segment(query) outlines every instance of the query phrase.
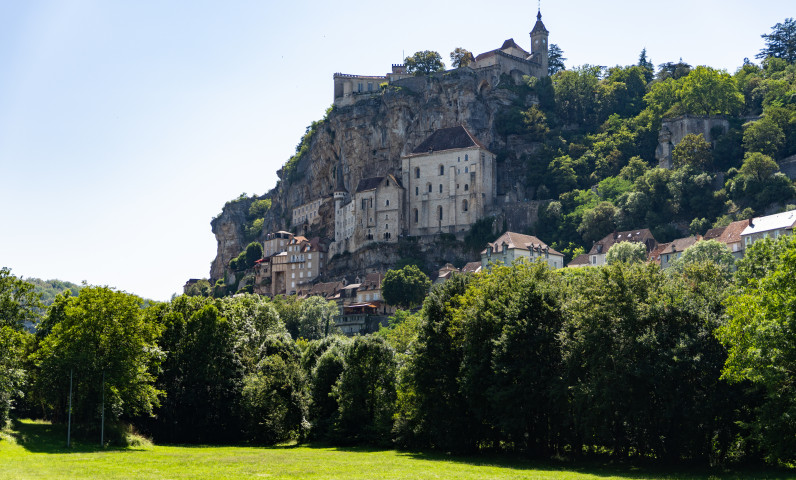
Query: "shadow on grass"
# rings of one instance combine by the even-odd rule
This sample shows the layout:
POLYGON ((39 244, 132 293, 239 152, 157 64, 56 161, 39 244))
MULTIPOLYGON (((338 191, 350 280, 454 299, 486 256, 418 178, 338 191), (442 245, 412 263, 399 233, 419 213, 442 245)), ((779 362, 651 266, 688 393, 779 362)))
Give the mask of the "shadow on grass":
POLYGON ((33 453, 48 453, 53 454, 76 453, 86 453, 102 451, 133 451, 141 449, 130 447, 109 446, 103 447, 99 445, 99 437, 95 443, 85 441, 85 439, 76 439, 73 433, 71 447, 67 447, 67 426, 36 421, 27 421, 14 420, 12 424, 12 430, 9 432, 19 446, 33 453))
MULTIPOLYGON (((597 477, 618 477, 632 479, 656 479, 679 480, 703 479, 718 480, 765 479, 777 480, 796 479, 796 470, 763 466, 743 467, 728 469, 716 467, 712 468, 692 463, 668 465, 643 460, 619 461, 603 457, 591 457, 577 460, 525 459, 509 454, 496 454, 456 455, 439 452, 414 452, 397 450, 398 455, 418 460, 434 462, 451 462, 477 466, 555 473, 574 472, 597 477)), ((310 443, 301 445, 307 448, 332 449, 343 452, 360 453, 370 453, 388 450, 388 449, 365 446, 338 446, 322 443, 310 443)))

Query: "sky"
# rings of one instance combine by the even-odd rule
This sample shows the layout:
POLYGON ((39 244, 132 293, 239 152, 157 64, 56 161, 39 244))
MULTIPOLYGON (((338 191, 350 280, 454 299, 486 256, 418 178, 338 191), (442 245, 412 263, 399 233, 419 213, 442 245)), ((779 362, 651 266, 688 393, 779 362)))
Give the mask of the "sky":
MULTIPOLYGON (((306 127, 332 104, 334 72, 381 76, 417 50, 436 50, 449 66, 449 53, 458 46, 479 53, 497 48, 509 37, 530 51, 529 33, 535 21, 538 2, 457 0, 388 2, 143 0, 0 0, 0 267, 9 267, 13 275, 105 285, 155 300, 168 300, 190 278, 207 277, 217 246, 209 224, 227 202, 243 193, 261 195, 276 185, 276 171, 293 153, 306 127)), ((795 13, 791 1, 671 0, 667 2, 544 0, 540 5, 550 42, 562 47, 568 68, 584 64, 608 66, 635 64, 643 47, 654 64, 677 60, 735 71, 747 56, 751 61, 764 45, 761 35, 795 13)))

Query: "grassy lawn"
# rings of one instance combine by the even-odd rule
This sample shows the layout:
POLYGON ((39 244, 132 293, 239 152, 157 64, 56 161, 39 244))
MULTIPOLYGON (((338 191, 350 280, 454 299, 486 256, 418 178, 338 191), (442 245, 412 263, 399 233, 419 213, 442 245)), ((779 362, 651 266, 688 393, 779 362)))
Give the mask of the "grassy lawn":
POLYGON ((124 478, 149 479, 240 478, 379 479, 449 478, 454 479, 648 479, 733 479, 760 478, 775 479, 796 478, 796 471, 737 472, 673 470, 592 463, 580 464, 545 462, 525 462, 499 457, 463 457, 359 448, 348 449, 317 446, 253 447, 171 446, 150 446, 120 449, 100 449, 97 445, 75 442, 70 450, 65 447, 65 427, 23 420, 15 423, 12 430, 0 434, 0 479, 79 478, 101 479, 124 478))

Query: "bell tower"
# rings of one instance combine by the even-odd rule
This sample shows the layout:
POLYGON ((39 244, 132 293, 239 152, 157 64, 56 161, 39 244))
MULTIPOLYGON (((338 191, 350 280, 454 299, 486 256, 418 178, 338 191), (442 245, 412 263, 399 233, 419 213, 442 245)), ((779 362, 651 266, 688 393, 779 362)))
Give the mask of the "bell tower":
POLYGON ((531 49, 532 59, 541 65, 541 69, 540 76, 547 76, 548 68, 548 37, 549 33, 541 20, 542 16, 539 8, 537 15, 537 20, 530 34, 531 40, 531 49))

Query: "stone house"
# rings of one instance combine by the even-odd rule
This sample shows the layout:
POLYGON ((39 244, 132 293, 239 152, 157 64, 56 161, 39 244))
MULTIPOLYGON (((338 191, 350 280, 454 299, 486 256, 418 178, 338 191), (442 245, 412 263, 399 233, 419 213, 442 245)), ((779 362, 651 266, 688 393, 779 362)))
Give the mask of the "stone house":
POLYGON ((513 232, 506 232, 491 243, 488 243, 486 248, 481 253, 481 262, 482 268, 488 268, 490 263, 499 263, 510 266, 514 261, 522 258, 532 261, 543 260, 551 269, 564 268, 564 256, 534 236, 525 235, 513 232))
POLYGON ((308 288, 318 277, 322 270, 327 254, 326 245, 317 237, 310 240, 303 236, 294 236, 286 232, 278 232, 273 238, 269 238, 265 241, 278 245, 285 241, 284 250, 258 260, 255 265, 255 293, 273 296, 285 294, 292 294, 308 288), (283 238, 285 234, 291 235, 289 239, 283 238))
POLYGON ((657 242, 649 229, 638 229, 629 231, 615 232, 594 243, 588 254, 589 260, 591 266, 601 266, 606 264, 606 256, 608 251, 614 244, 625 241, 627 242, 642 243, 645 245, 647 256, 656 248, 657 242))
POLYGON ((715 240, 726 245, 737 261, 744 256, 745 248, 741 234, 749 224, 749 220, 741 220, 732 223, 728 226, 709 229, 702 238, 705 240, 715 240))
POLYGON ((574 258, 567 264, 567 268, 574 268, 590 266, 590 256, 587 254, 580 254, 574 258))
POLYGON ((350 199, 346 191, 339 190, 334 193, 335 205, 335 240, 329 250, 332 255, 347 251, 352 252, 373 242, 397 242, 403 224, 403 185, 393 174, 382 177, 374 177, 361 179, 354 194, 350 199))
POLYGON ((402 183, 405 188, 405 217, 404 230, 411 236, 433 235, 440 233, 459 233, 467 231, 473 223, 484 216, 486 211, 496 202, 496 157, 463 126, 459 126, 437 130, 410 153, 402 158, 402 183))
POLYGON ((792 235, 796 221, 796 210, 792 210, 777 214, 749 219, 748 224, 741 233, 741 237, 745 248, 747 248, 755 242, 762 239, 767 238, 776 239, 784 235, 792 235))
POLYGON ((655 249, 648 256, 649 261, 659 264, 663 269, 667 268, 676 260, 681 257, 683 252, 688 248, 704 238, 699 235, 672 240, 672 242, 657 245, 655 249))

